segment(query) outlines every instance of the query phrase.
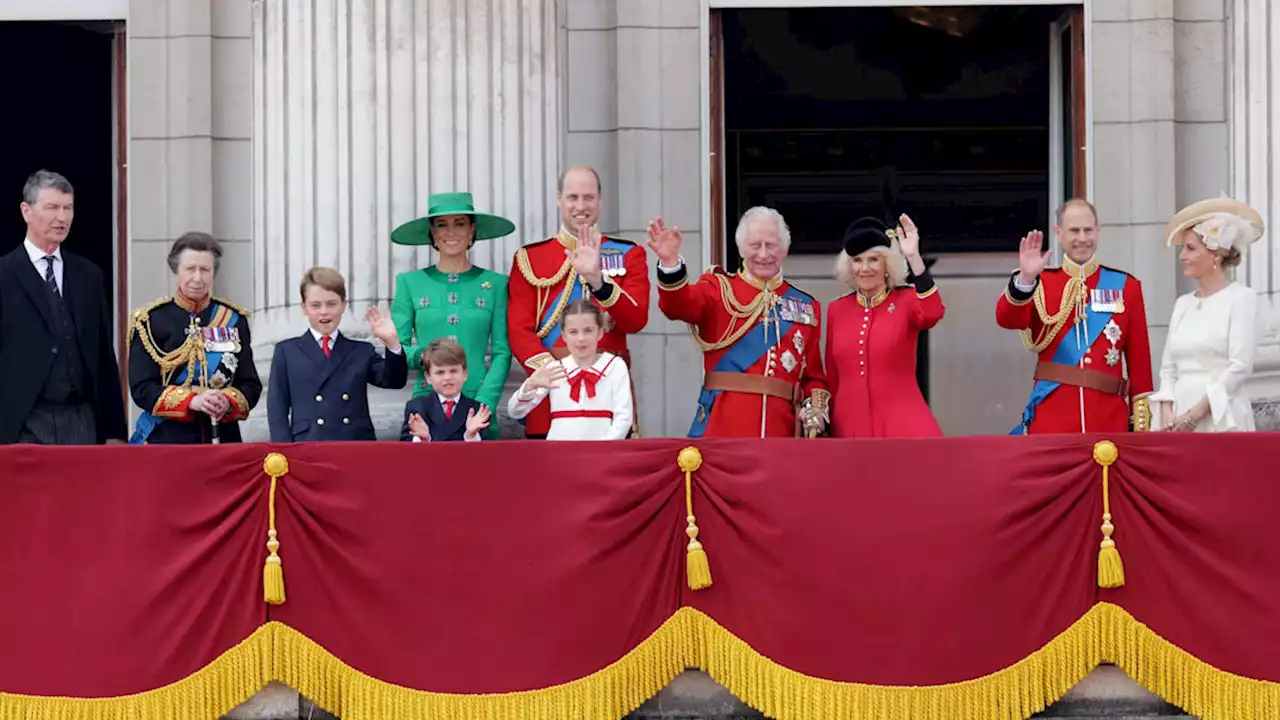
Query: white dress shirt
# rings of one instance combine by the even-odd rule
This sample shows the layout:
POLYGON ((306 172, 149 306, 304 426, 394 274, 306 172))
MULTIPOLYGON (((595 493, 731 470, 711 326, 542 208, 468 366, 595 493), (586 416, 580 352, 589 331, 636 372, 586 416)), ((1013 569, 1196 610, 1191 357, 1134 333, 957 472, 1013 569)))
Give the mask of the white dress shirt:
MULTIPOLYGON (((33 265, 38 272, 41 279, 45 278, 47 270, 46 253, 38 247, 27 238, 24 242, 24 246, 33 265)), ((60 295, 63 291, 64 260, 61 256, 60 247, 54 249, 52 254, 55 259, 54 263, 54 277, 60 295)))
POLYGON ((329 350, 332 351, 340 334, 340 332, 336 330, 328 336, 322 334, 313 328, 309 328, 310 332, 317 343, 323 350, 323 337, 330 337, 329 350))

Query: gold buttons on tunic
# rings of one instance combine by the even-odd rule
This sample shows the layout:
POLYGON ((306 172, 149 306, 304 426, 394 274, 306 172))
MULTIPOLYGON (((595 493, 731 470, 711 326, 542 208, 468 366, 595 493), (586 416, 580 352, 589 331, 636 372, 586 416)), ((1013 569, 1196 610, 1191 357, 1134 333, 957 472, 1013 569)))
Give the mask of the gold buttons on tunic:
POLYGON ((1093 360, 1091 357, 1085 357, 1084 360, 1085 364, 1092 364, 1093 360))

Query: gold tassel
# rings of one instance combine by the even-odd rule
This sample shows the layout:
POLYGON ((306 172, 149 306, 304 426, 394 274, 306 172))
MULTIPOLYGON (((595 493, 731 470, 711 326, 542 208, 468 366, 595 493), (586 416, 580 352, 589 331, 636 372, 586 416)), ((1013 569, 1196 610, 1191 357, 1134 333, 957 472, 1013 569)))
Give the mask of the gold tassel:
POLYGON ((276 512, 275 503, 278 479, 288 473, 288 462, 284 455, 279 453, 269 453, 264 461, 264 469, 271 478, 269 497, 269 523, 267 547, 269 553, 265 563, 263 572, 264 586, 264 602, 274 605, 280 605, 286 602, 282 562, 278 552, 280 546, 275 525, 276 512))
POLYGON ((697 538, 699 533, 692 507, 692 473, 700 468, 702 460, 700 452, 696 447, 686 447, 678 454, 678 466, 685 474, 687 521, 686 533, 689 538, 687 549, 687 579, 689 587, 693 590, 700 590, 712 586, 712 580, 707 553, 697 538))
POLYGON ((1098 562, 1098 584, 1100 588, 1110 589, 1122 587, 1125 583, 1122 559, 1112 537, 1114 530, 1109 505, 1109 468, 1118 457, 1118 451, 1113 442, 1101 441, 1095 445, 1093 453, 1094 460, 1102 467, 1102 479, 1104 511, 1101 529, 1103 537, 1100 547, 1098 562))

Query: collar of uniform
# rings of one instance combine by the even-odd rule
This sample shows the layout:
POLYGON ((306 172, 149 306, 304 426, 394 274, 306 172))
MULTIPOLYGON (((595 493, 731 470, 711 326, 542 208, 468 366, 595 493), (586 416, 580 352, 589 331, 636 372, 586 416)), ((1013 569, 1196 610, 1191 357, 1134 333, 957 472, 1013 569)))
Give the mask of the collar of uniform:
POLYGON ((888 286, 886 286, 872 296, 868 297, 859 292, 855 291, 855 295, 859 304, 865 308, 869 307, 872 308, 876 307, 885 301, 889 294, 888 286))
POLYGON ((1096 257, 1091 259, 1083 265, 1076 263, 1068 258, 1064 257, 1063 261, 1062 268, 1070 277, 1078 277, 1083 280, 1088 279, 1099 267, 1096 257))
POLYGON ((766 280, 762 279, 756 277, 743 268, 738 274, 741 279, 752 287, 758 290, 766 290, 775 291, 782 285, 783 281, 781 273, 778 274, 766 280))
POLYGON ((173 295, 175 304, 192 314, 198 313, 204 310, 210 305, 212 296, 207 294, 203 299, 196 301, 188 299, 180 290, 173 295))
MULTIPOLYGON (((562 224, 557 234, 556 239, 566 248, 570 250, 576 249, 577 245, 577 238, 562 224)), ((592 226, 593 231, 600 234, 598 224, 592 226)))

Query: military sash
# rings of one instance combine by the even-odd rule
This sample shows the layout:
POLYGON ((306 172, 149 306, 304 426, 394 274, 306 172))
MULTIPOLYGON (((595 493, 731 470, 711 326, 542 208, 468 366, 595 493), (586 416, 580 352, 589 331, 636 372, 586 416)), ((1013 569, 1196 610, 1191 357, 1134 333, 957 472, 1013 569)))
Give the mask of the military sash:
MULTIPOLYGON (((743 373, 761 359, 783 337, 791 330, 793 323, 791 319, 780 313, 777 319, 777 331, 771 340, 767 328, 769 319, 765 317, 727 349, 712 369, 716 372, 743 373)), ((711 391, 704 388, 699 395, 698 406, 688 437, 701 438, 705 433, 711 412, 718 397, 723 391, 711 391)), ((807 304, 812 300, 791 286, 781 295, 783 301, 794 305, 807 304)))
MULTIPOLYGON (((1081 343, 1081 335, 1073 332, 1065 333, 1053 357, 1052 362, 1076 368, 1113 317, 1111 311, 1092 311, 1087 303, 1083 309, 1088 319, 1087 326, 1088 332, 1081 343)), ((1034 385, 1028 402, 1023 412, 1021 423, 1011 431, 1009 435, 1023 435, 1027 433, 1039 404, 1060 387, 1060 383, 1046 380, 1037 380, 1034 385)), ((1107 295, 1121 298, 1128 276, 1124 273, 1100 267, 1098 283, 1096 289, 1107 295)))
MULTIPOLYGON (((567 288, 570 294, 563 304, 564 306, 581 299, 585 296, 585 289, 581 280, 575 279, 570 288, 562 287, 549 303, 539 323, 540 327, 547 327, 548 331, 541 339, 542 345, 548 349, 554 347, 561 336, 562 331, 559 325, 559 313, 563 311, 561 300, 567 288)), ((612 277, 625 274, 625 254, 634 246, 607 239, 602 239, 600 251, 601 268, 604 277, 612 277)))
MULTIPOLYGON (((214 303, 214 309, 209 322, 199 333, 190 334, 184 342, 185 348, 180 348, 179 352, 196 353, 197 359, 194 365, 202 387, 207 384, 210 372, 220 366, 224 352, 235 352, 239 345, 237 332, 231 332, 240 318, 239 313, 224 305, 214 303)), ((152 431, 165 420, 156 417, 148 410, 143 410, 137 421, 134 432, 129 441, 130 444, 139 445, 145 443, 152 431)), ((175 385, 190 385, 193 381, 188 374, 188 366, 183 366, 171 382, 175 385)))

